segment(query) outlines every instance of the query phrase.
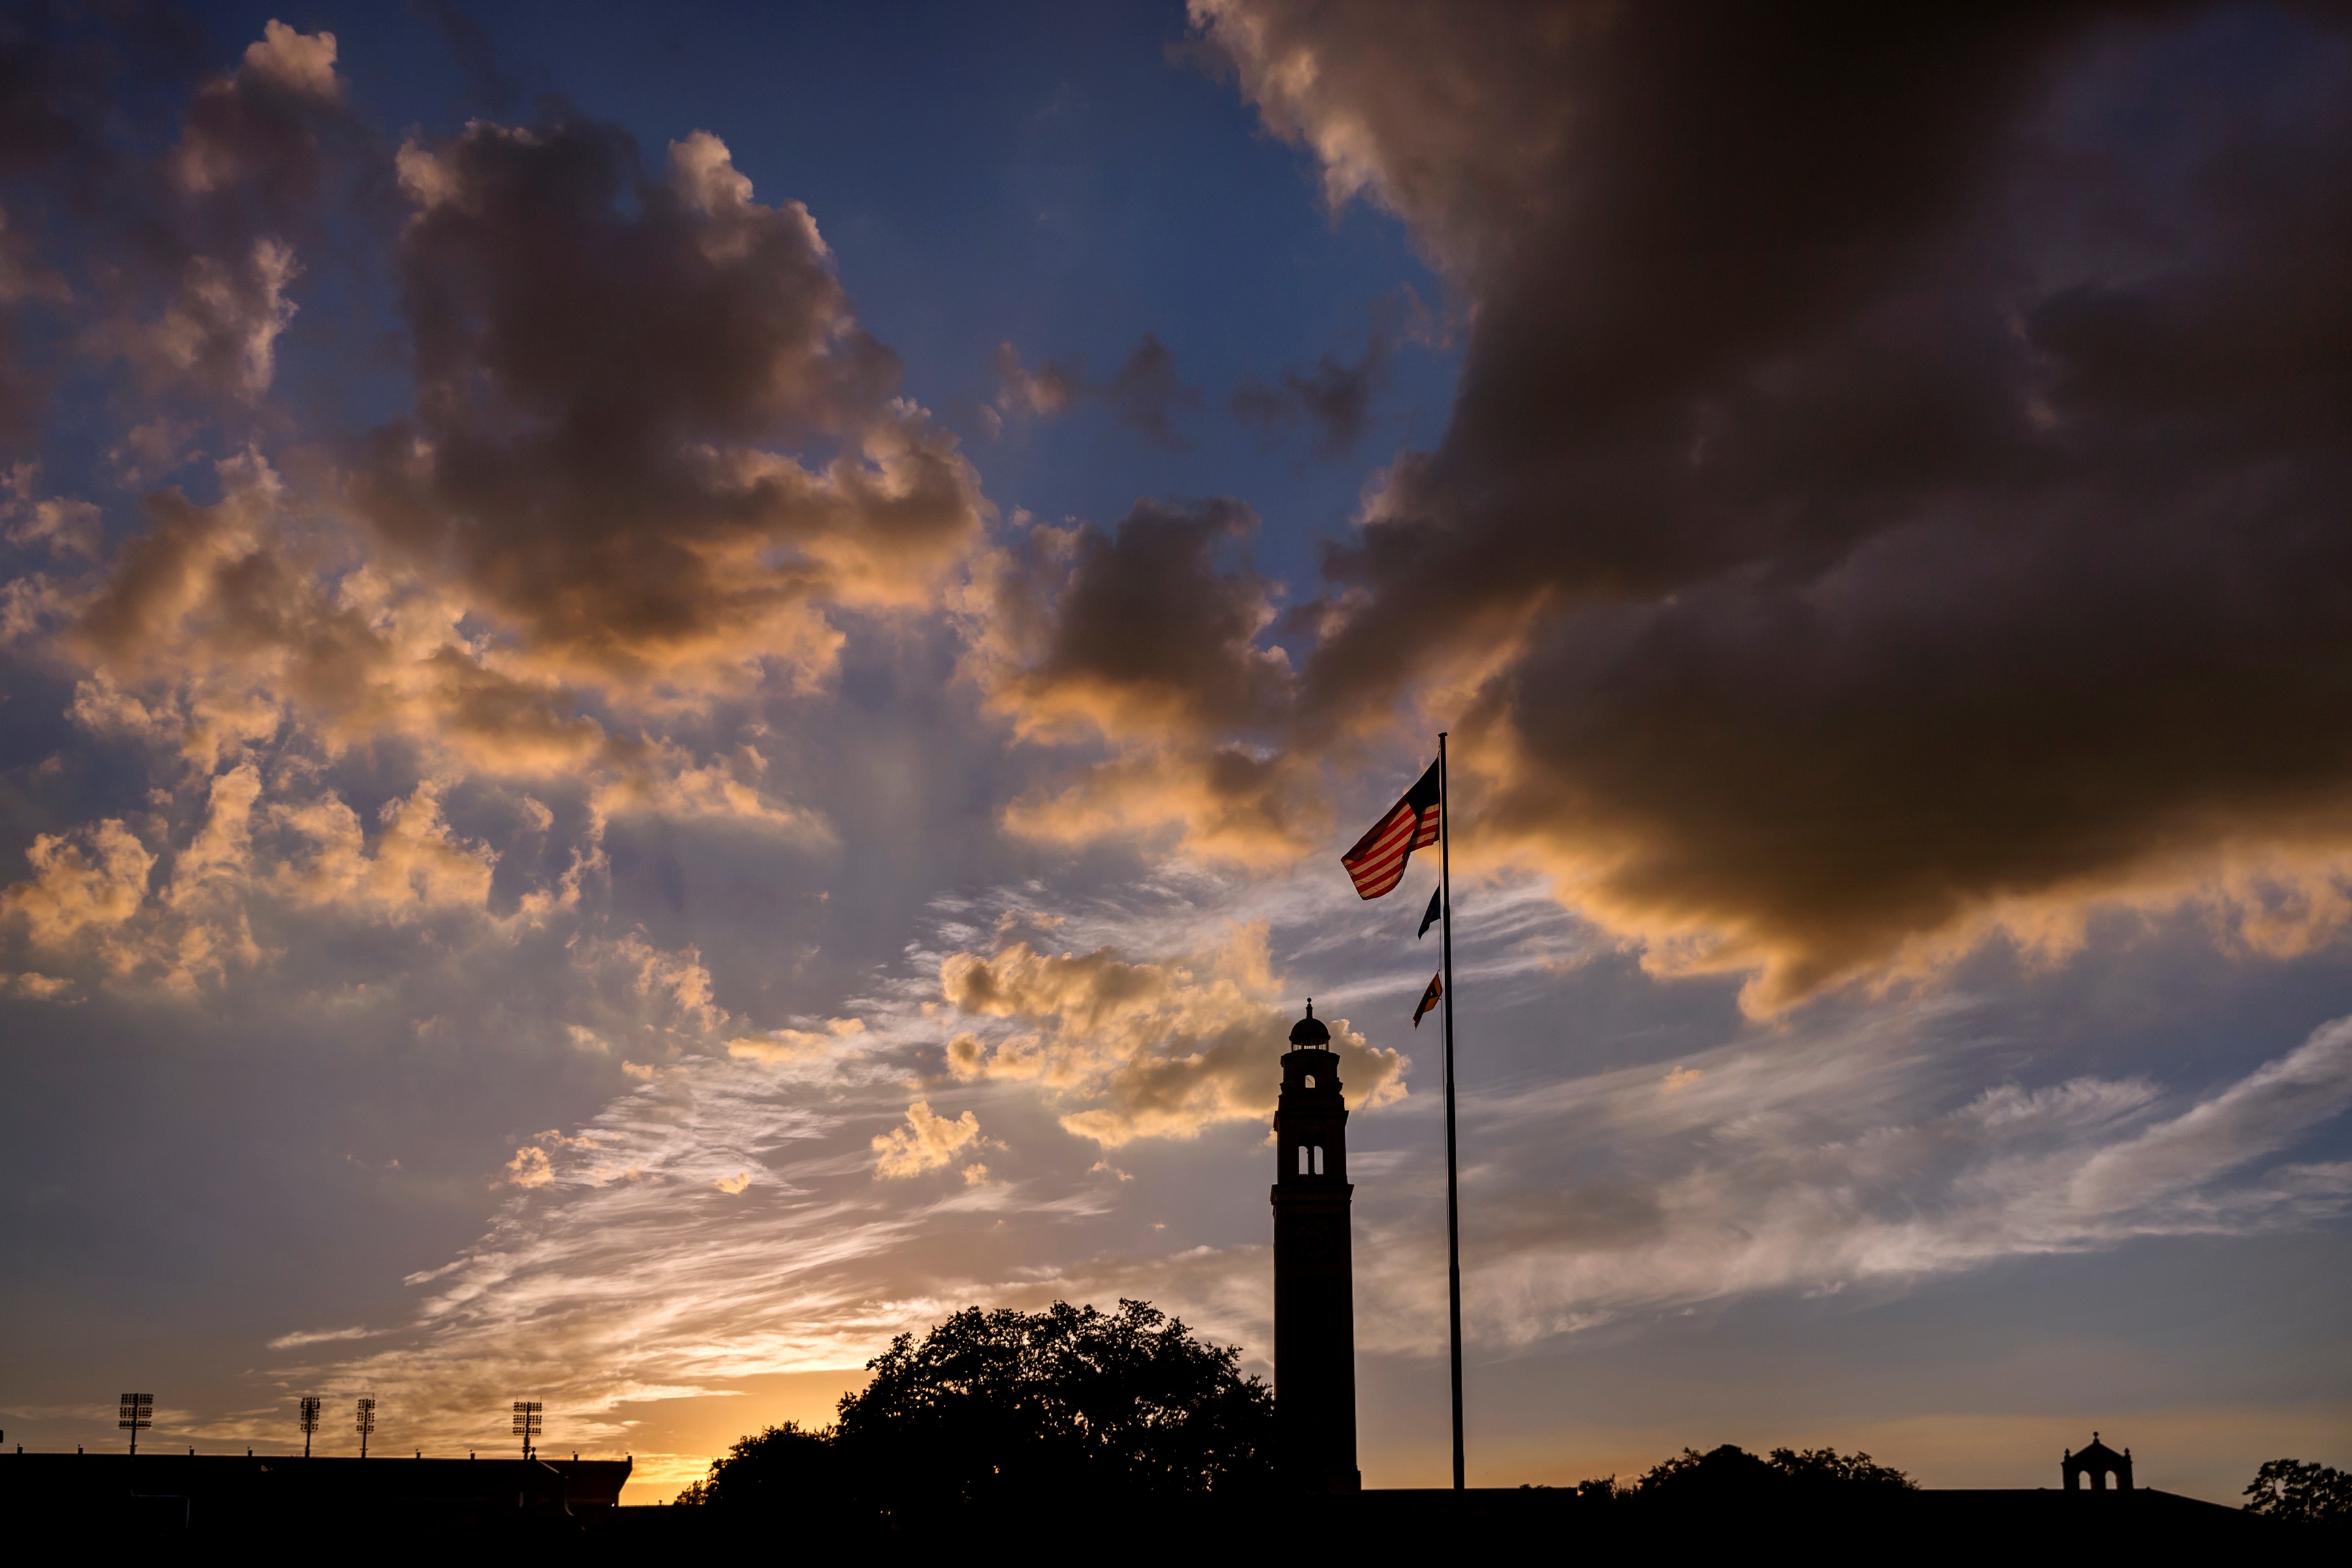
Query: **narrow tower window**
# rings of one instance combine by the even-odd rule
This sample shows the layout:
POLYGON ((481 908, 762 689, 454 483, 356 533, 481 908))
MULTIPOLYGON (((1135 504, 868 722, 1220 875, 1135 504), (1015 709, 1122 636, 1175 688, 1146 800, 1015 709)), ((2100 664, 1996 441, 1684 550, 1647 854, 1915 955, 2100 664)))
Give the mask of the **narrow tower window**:
POLYGON ((1298 1149, 1298 1173, 1302 1174, 1310 1173, 1310 1158, 1308 1146, 1301 1145, 1298 1149))
POLYGON ((1324 1149, 1320 1146, 1315 1146, 1313 1150, 1313 1173, 1318 1175, 1324 1174, 1324 1149))
POLYGON ((1303 1087, 1309 1089, 1317 1088, 1317 1080, 1312 1073, 1303 1075, 1303 1087))

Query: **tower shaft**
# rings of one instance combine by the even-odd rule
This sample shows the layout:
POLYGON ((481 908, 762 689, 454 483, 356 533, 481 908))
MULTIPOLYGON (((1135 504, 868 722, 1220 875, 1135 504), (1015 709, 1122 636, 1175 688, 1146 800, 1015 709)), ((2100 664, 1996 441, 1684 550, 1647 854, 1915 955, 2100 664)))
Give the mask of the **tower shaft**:
POLYGON ((1287 1487, 1303 1491, 1353 1491, 1361 1487, 1356 1455, 1351 1237, 1351 1185, 1346 1178, 1346 1116, 1336 1054, 1323 1047, 1328 1032, 1310 1015, 1292 1031, 1294 1048, 1282 1058, 1283 1081, 1275 1121, 1277 1173, 1271 1194, 1275 1225, 1275 1363, 1278 1467, 1287 1487))

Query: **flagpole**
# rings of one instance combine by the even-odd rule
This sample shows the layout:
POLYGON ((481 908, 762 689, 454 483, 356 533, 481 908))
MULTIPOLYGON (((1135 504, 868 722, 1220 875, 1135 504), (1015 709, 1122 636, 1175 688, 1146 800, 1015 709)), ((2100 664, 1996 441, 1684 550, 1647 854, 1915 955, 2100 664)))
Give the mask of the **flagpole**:
POLYGON ((1446 732, 1441 732, 1439 755, 1443 988, 1444 1046, 1444 1097, 1447 1168, 1448 1270, 1451 1353, 1453 1488, 1458 1492, 1465 1488, 1461 1306, 1454 1046, 1454 983, 1451 943, 1450 847, 1451 811, 1446 794, 1446 732))

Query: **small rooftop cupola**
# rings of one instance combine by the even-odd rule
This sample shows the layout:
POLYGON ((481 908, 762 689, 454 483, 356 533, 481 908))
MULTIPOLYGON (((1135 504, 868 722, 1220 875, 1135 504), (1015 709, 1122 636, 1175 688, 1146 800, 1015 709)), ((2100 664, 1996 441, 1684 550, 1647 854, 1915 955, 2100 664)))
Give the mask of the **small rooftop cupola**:
POLYGON ((2081 1490, 2087 1477, 2090 1490, 2108 1490, 2110 1475, 2114 1478, 2118 1490, 2128 1491, 2134 1489, 2131 1456, 2128 1447, 2120 1454, 2105 1445, 2095 1430, 2092 1443, 2080 1451, 2067 1450, 2061 1463, 2065 1490, 2081 1490))
POLYGON ((1277 1176, 1271 1194, 1275 1222, 1275 1355, 1278 1471, 1286 1489, 1306 1492, 1353 1491, 1361 1486, 1356 1462, 1351 1253, 1351 1185, 1347 1180, 1345 1131, 1348 1114, 1329 1030, 1313 1013, 1311 998, 1305 1016, 1290 1029, 1274 1123, 1277 1176))

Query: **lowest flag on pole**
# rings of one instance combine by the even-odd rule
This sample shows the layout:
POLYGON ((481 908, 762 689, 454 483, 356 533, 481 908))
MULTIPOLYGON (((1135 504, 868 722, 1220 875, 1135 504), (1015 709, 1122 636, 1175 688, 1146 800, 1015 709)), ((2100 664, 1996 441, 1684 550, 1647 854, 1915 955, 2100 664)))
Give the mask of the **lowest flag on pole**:
POLYGON ((1444 994, 1440 977, 1434 974, 1422 996, 1413 1015, 1412 1025, 1417 1028, 1422 1017, 1438 1005, 1444 994))
POLYGON ((1440 765, 1434 762, 1423 776, 1342 858, 1359 896, 1367 900, 1386 895, 1401 882, 1412 850, 1440 842, 1442 786, 1440 765))

